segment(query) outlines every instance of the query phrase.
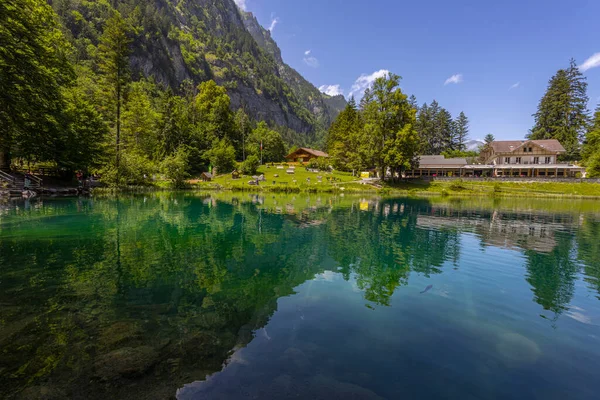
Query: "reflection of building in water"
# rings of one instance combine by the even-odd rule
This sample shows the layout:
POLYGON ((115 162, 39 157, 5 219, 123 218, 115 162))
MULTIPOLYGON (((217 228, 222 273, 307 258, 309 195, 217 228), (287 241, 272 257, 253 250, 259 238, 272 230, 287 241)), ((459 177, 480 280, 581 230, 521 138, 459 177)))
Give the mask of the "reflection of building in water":
POLYGON ((576 217, 567 215, 557 215, 531 212, 531 213, 522 212, 518 213, 511 212, 472 210, 453 210, 445 208, 432 208, 427 215, 418 215, 417 227, 429 229, 455 229, 476 233, 481 239, 484 244, 507 248, 517 247, 542 252, 551 252, 557 244, 555 237, 556 232, 568 230, 580 222, 576 217))

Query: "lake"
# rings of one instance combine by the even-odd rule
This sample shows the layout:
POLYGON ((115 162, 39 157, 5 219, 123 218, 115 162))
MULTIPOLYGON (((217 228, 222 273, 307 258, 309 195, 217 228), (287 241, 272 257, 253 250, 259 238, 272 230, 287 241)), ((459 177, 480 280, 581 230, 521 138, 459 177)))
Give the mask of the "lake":
POLYGON ((490 199, 397 199, 320 195, 158 193, 117 198, 51 199, 0 203, 0 399, 389 399, 410 398, 481 399, 596 399, 600 390, 600 202, 580 200, 490 199))

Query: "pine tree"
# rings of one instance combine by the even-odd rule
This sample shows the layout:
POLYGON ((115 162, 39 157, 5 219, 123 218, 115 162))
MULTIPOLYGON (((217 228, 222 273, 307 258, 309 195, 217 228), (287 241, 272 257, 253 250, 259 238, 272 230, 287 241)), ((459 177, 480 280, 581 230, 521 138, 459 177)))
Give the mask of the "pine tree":
POLYGON ((489 145, 496 140, 493 134, 489 133, 485 136, 484 140, 485 144, 485 145, 489 145))
POLYGON ((414 94, 412 95, 411 95, 408 101, 412 108, 414 108, 418 113, 419 109, 419 108, 416 96, 414 94))
POLYGON ((119 12, 115 11, 107 21, 98 47, 99 57, 99 68, 103 76, 105 86, 110 95, 109 114, 114 111, 114 116, 112 119, 115 124, 115 156, 116 180, 118 186, 120 182, 121 140, 121 112, 123 105, 123 101, 130 78, 129 60, 131 40, 128 35, 128 28, 126 23, 119 12))
POLYGON ((440 108, 440 109, 435 116, 434 128, 435 127, 432 139, 432 144, 433 154, 438 155, 447 150, 453 150, 452 146, 453 142, 453 122, 451 114, 445 108, 440 108))
POLYGON ((547 90, 540 102, 537 111, 534 115, 535 119, 535 124, 528 137, 535 140, 546 139, 557 139, 566 148, 565 160, 577 160, 580 155, 580 144, 586 131, 589 120, 587 106, 588 99, 586 78, 582 74, 572 58, 569 68, 560 70, 550 79, 547 90))
POLYGON ((455 146, 455 150, 464 151, 466 150, 466 143, 468 139, 469 131, 469 123, 468 119, 462 110, 455 122, 455 139, 456 143, 455 146))
POLYGON ((358 145, 360 141, 359 137, 362 130, 362 124, 359 110, 357 108, 355 100, 352 96, 344 110, 343 109, 330 127, 327 140, 327 147, 332 164, 335 168, 343 170, 359 170, 367 166, 362 162, 362 158, 359 154, 358 145))
POLYGON ((598 105, 595 112, 593 122, 586 136, 582 149, 582 158, 586 167, 589 177, 600 177, 600 105, 598 105))

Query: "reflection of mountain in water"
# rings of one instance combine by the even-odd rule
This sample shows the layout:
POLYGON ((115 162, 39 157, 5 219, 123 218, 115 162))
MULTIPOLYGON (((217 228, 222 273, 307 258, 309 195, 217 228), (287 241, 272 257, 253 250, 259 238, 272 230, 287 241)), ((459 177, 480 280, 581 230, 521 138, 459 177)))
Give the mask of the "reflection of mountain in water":
POLYGON ((579 215, 529 212, 470 211, 432 205, 423 200, 363 200, 346 197, 263 196, 231 194, 201 197, 163 194, 120 200, 64 200, 9 212, 0 222, 0 309, 3 323, 0 328, 0 396, 32 398, 48 392, 47 398, 170 398, 178 387, 219 370, 232 351, 246 346, 277 310, 279 298, 292 295, 297 286, 328 270, 339 271, 347 281, 353 278, 367 301, 388 306, 392 295, 408 282, 411 273, 431 277, 460 262, 461 232, 474 232, 484 245, 525 248, 527 279, 534 291, 536 302, 559 315, 569 305, 576 273, 582 269, 572 255, 576 250, 591 285, 598 291, 597 269, 591 264, 598 256, 598 223, 586 217, 580 222, 579 215), (574 239, 569 232, 576 226, 586 229, 574 239))

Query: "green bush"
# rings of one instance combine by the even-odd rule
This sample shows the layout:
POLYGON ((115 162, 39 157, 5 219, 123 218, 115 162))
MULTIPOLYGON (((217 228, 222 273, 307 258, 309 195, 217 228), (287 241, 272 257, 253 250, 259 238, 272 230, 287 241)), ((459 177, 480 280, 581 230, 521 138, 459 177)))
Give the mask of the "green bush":
POLYGON ((308 168, 321 170, 322 171, 328 171, 330 168, 329 162, 328 158, 322 157, 318 157, 320 158, 314 158, 310 160, 308 164, 308 168))
POLYGON ((235 149, 227 140, 223 139, 214 143, 212 149, 208 152, 208 156, 212 166, 216 168, 218 174, 228 173, 234 170, 236 162, 235 161, 235 149))
POLYGON ((157 172, 157 168, 149 158, 142 154, 135 152, 123 152, 120 159, 119 170, 118 172, 114 161, 100 170, 101 180, 110 186, 115 187, 124 185, 139 186, 143 186, 150 185, 152 175, 157 172))
POLYGON ((246 175, 255 175, 260 164, 260 162, 257 156, 255 155, 250 155, 242 164, 241 169, 243 174, 246 175))
POLYGON ((182 146, 174 154, 166 158, 161 164, 161 171, 171 182, 174 187, 180 188, 185 186, 185 181, 189 176, 187 169, 188 165, 188 160, 189 154, 182 146))
POLYGON ((319 167, 317 160, 317 159, 312 158, 308 163, 307 167, 313 169, 318 169, 319 167))
POLYGON ((460 179, 458 180, 452 181, 449 187, 451 190, 458 191, 465 190, 466 188, 463 181, 460 179))

